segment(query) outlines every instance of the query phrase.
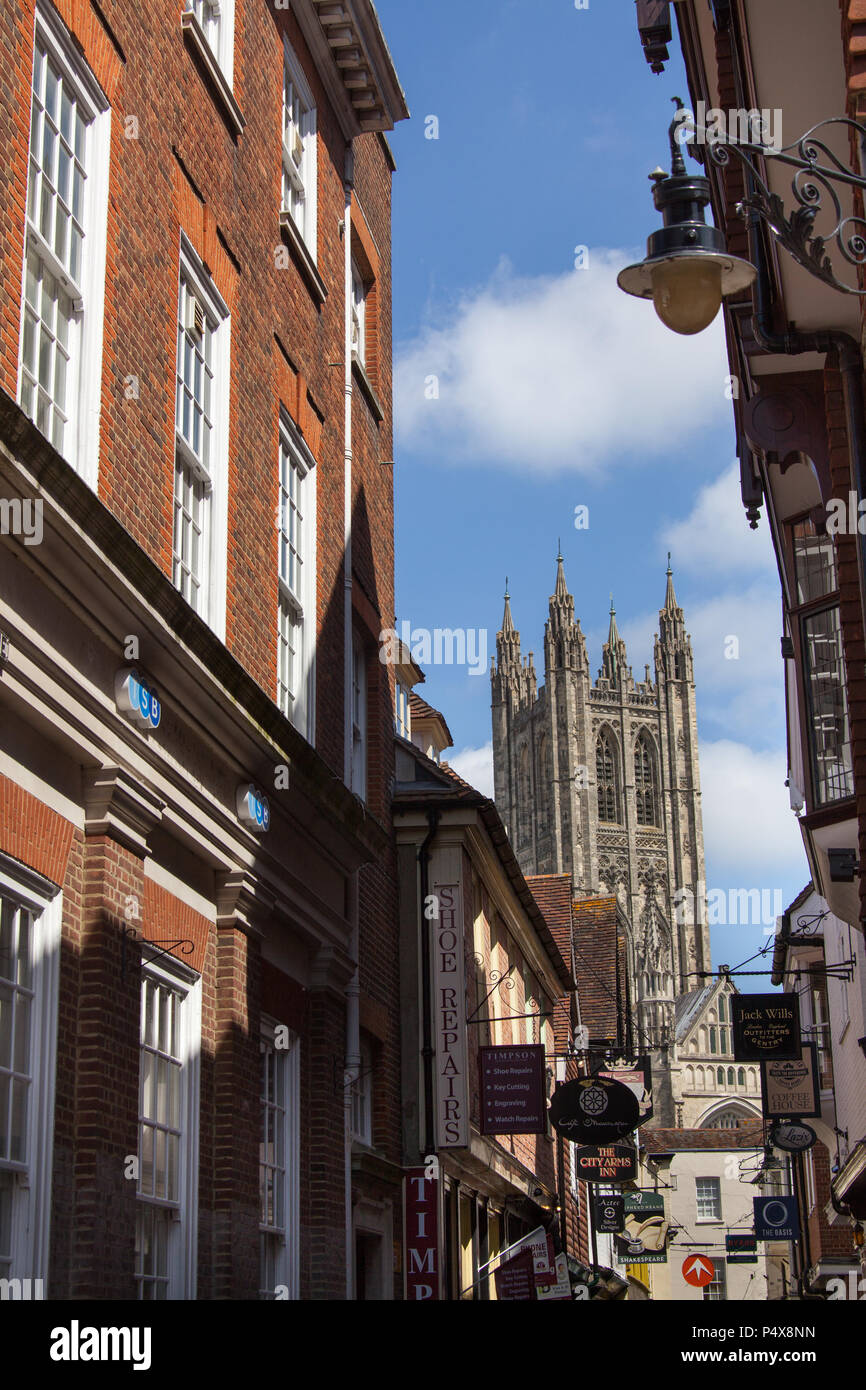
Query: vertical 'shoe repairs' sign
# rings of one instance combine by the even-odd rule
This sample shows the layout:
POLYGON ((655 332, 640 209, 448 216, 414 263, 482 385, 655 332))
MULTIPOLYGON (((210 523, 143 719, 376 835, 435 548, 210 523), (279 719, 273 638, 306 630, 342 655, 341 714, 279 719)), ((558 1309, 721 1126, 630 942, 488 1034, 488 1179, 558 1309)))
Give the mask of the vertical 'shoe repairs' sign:
POLYGON ((446 849, 435 856, 436 872, 432 879, 432 892, 436 899, 438 915, 430 921, 431 932, 434 1038, 436 1078, 436 1143, 439 1148, 467 1147, 469 1143, 469 1108, 468 1097, 463 905, 459 868, 460 850, 446 849))

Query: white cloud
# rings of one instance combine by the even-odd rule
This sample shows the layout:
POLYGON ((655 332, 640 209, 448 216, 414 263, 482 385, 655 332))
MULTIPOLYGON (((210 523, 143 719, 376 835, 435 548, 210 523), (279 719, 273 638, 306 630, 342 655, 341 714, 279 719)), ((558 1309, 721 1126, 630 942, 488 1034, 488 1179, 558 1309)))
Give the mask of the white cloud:
POLYGON ((396 367, 396 410, 400 444, 441 461, 466 459, 547 472, 591 473, 629 458, 646 465, 690 442, 715 423, 729 419, 730 405, 723 393, 728 369, 720 324, 687 340, 663 327, 650 305, 623 294, 616 285, 616 272, 630 260, 627 252, 591 247, 589 268, 546 277, 519 278, 505 260, 487 285, 464 297, 440 317, 428 319, 414 340, 398 349, 396 367), (432 376, 438 377, 439 399, 426 399, 425 385, 432 376))
POLYGON ((773 888, 792 880, 806 882, 809 874, 800 832, 789 803, 784 752, 759 752, 732 740, 702 743, 700 753, 703 822, 708 885, 716 883, 773 888))
POLYGON ((659 533, 663 548, 672 551, 674 568, 703 573, 710 571, 733 575, 749 572, 777 573, 774 554, 766 526, 755 531, 749 527, 741 501, 739 464, 735 462, 714 481, 701 488, 690 513, 686 518, 664 524, 659 533))
POLYGON ((466 747, 448 760, 450 767, 467 782, 483 794, 491 798, 494 794, 494 785, 492 741, 479 748, 466 747))
MULTIPOLYGON (((778 740, 784 716, 784 672, 780 651, 781 619, 777 581, 756 580, 751 584, 689 606, 685 612, 686 628, 692 639, 699 724, 705 729, 709 724, 715 734, 747 735, 757 746, 778 740)), ((635 678, 643 679, 643 662, 652 659, 653 636, 658 630, 658 611, 620 624, 635 678)))

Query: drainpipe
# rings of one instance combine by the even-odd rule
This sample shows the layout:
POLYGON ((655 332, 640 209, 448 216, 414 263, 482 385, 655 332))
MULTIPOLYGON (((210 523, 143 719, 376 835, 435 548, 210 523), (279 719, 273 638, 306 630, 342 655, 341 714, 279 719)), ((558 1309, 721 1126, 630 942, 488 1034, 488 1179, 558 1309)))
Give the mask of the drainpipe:
POLYGON ((425 1145, 419 1147, 421 1159, 436 1151, 433 1091, 433 1062, 431 988, 430 929, 425 909, 429 891, 429 878, 430 846, 436 833, 439 820, 439 811, 427 810, 428 832, 419 848, 417 856, 420 868, 421 908, 421 965, 422 987, 422 1043, 424 1106, 424 1123, 425 1145))
MULTIPOLYGON (((839 369, 843 377, 849 450, 855 488, 859 499, 866 499, 866 418, 864 414, 863 359, 857 341, 847 333, 835 329, 803 334, 790 328, 780 334, 772 330, 770 309, 769 278, 764 249, 758 230, 760 218, 752 212, 748 219, 750 258, 758 271, 754 292, 753 328, 756 341, 768 354, 797 355, 809 352, 837 354, 839 369)), ((866 535, 861 535, 858 528, 857 537, 861 603, 864 630, 866 634, 866 535)), ((756 193, 755 179, 747 170, 747 184, 750 197, 756 193)))
MULTIPOLYGON (((351 198, 354 176, 353 146, 350 141, 346 147, 345 158, 343 235, 345 263, 344 288, 345 315, 344 332, 344 582, 344 780, 347 787, 352 785, 353 751, 352 543, 352 400, 353 390, 352 367, 352 347, 351 198)), ((359 878, 356 870, 351 875, 348 883, 349 953, 355 965, 353 975, 346 988, 346 1051, 344 1075, 345 1188, 346 1298, 352 1300, 354 1293, 354 1263, 352 1205, 351 1136, 352 1097, 361 1066, 359 1010, 360 991, 359 968, 359 878)))

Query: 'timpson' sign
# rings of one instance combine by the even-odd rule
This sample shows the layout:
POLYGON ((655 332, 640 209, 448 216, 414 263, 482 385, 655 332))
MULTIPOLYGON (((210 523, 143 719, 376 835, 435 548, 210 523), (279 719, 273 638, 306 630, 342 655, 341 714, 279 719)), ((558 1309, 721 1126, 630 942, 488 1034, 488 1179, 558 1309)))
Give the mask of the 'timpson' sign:
POLYGON ((428 1176, 424 1166, 407 1169, 404 1181, 405 1283, 405 1294, 408 1301, 438 1300, 439 1295, 438 1230, 438 1179, 428 1176))
POLYGON ((469 1117, 466 1050, 466 1010, 462 898, 460 882, 437 881, 432 885, 438 904, 438 917, 431 922, 431 944, 433 952, 433 1000, 436 1079, 436 1141, 439 1148, 466 1147, 469 1142, 469 1117))

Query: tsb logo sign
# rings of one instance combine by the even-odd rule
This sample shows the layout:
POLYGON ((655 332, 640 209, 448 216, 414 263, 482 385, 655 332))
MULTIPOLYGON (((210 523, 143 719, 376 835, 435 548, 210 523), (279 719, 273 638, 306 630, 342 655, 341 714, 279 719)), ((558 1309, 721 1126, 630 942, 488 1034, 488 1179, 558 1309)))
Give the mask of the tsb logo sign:
POLYGON ((237 795, 237 811, 240 822, 256 833, 261 833, 269 829, 270 817, 269 801, 262 793, 251 784, 246 784, 238 788, 237 795))
POLYGON ((145 730, 158 728, 161 717, 161 704, 156 694, 135 669, 124 669, 117 673, 115 680, 115 696, 117 708, 138 727, 145 730))

